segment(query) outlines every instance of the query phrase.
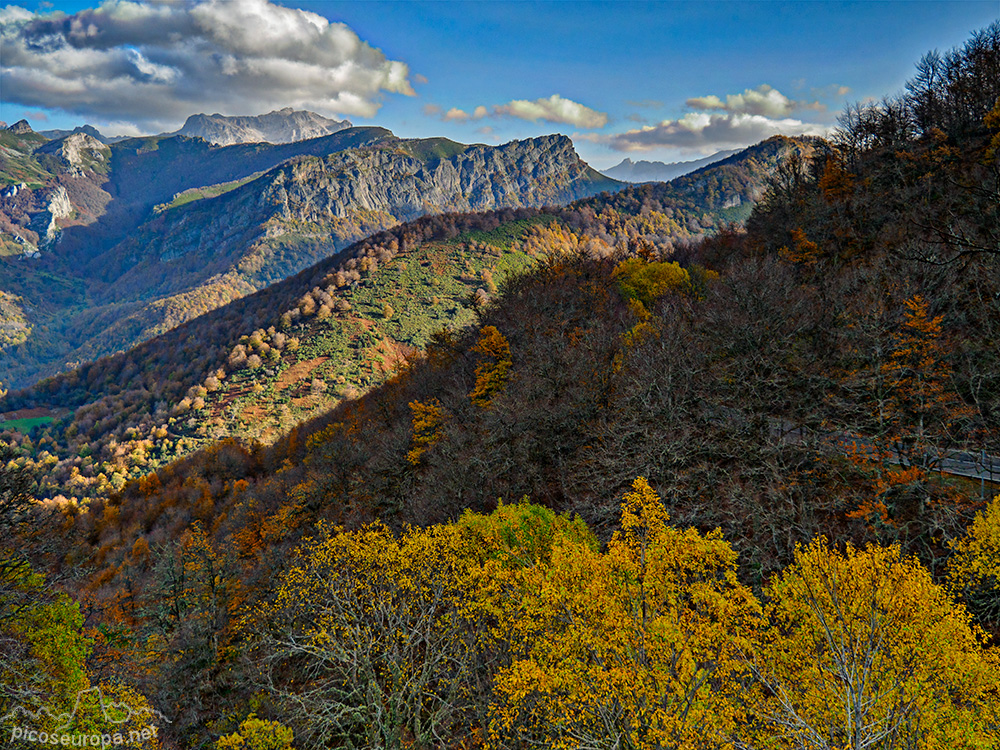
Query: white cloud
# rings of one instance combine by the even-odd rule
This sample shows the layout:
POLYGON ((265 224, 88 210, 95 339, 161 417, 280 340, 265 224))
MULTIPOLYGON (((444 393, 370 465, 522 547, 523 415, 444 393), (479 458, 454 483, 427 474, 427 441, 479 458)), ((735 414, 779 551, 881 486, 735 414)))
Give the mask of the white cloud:
POLYGON ((407 64, 389 59, 343 23, 332 23, 312 12, 275 5, 268 0, 197 0, 189 2, 106 0, 99 7, 68 15, 62 13, 38 14, 13 6, 0 10, 0 39, 4 52, 0 75, 5 101, 26 106, 53 108, 83 116, 137 123, 178 123, 190 114, 200 111, 228 114, 256 114, 287 106, 310 109, 329 115, 375 116, 384 92, 413 95, 407 64))
POLYGON ((499 117, 510 116, 534 122, 541 120, 549 122, 568 124, 583 128, 592 129, 604 128, 608 121, 608 117, 605 113, 597 111, 556 94, 552 96, 531 101, 527 100, 514 100, 506 104, 493 106, 491 110, 483 105, 476 106, 471 112, 455 107, 451 108, 442 114, 442 108, 435 105, 426 105, 423 110, 425 115, 438 116, 445 121, 462 123, 479 120, 489 117, 499 117))
POLYGON ((778 134, 791 136, 808 135, 826 136, 830 132, 828 127, 791 118, 776 119, 757 114, 696 112, 686 114, 678 120, 665 120, 658 124, 628 131, 606 137, 606 141, 611 148, 621 151, 642 151, 665 147, 679 148, 687 151, 708 153, 728 148, 740 148, 756 143, 778 134))
POLYGON ((527 100, 514 100, 506 104, 493 107, 494 115, 506 115, 534 122, 541 120, 549 122, 567 124, 589 129, 603 128, 608 122, 608 114, 591 109, 581 104, 555 94, 551 96, 531 101, 527 100))
POLYGON ((766 117, 786 117, 802 104, 790 99, 777 90, 768 85, 764 84, 755 89, 746 89, 743 93, 727 95, 725 101, 714 95, 692 98, 687 100, 686 104, 693 108, 701 110, 721 110, 736 114, 760 115, 766 117))
POLYGON ((442 117, 443 120, 448 121, 463 122, 467 121, 470 117, 468 113, 461 109, 452 107, 442 117))

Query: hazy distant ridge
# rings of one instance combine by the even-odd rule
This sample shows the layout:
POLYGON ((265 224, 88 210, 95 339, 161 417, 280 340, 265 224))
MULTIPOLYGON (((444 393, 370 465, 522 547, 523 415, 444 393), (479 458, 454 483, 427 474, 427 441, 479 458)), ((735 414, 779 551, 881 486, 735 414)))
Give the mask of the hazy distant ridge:
POLYGON ((690 161, 667 163, 655 161, 641 161, 633 162, 629 157, 612 167, 601 172, 605 175, 622 181, 639 183, 644 182, 666 182, 708 165, 722 160, 739 152, 739 150, 728 150, 718 152, 702 159, 690 161))

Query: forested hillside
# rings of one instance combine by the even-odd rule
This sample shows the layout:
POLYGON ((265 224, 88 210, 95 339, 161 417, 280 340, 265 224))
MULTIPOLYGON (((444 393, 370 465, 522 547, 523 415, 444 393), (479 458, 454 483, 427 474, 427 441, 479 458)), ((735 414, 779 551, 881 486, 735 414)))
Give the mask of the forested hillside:
MULTIPOLYGON (((320 363, 304 346, 359 347, 399 364, 382 384, 352 395, 265 446, 229 437, 85 501, 28 506, 41 453, 29 437, 1 474, 0 532, 24 545, 1 559, 0 628, 18 651, 0 663, 0 714, 18 702, 67 701, 82 685, 103 685, 137 716, 151 705, 171 720, 160 728, 165 747, 592 748, 999 748, 1000 736, 1000 499, 1000 486, 946 475, 942 461, 954 449, 1000 455, 1000 21, 948 54, 925 56, 904 94, 849 109, 831 143, 768 141, 752 153, 771 160, 769 185, 742 228, 721 225, 759 194, 732 160, 667 185, 640 186, 552 211, 426 218, 360 242, 342 266, 318 266, 258 296, 278 318, 234 345, 203 352, 202 365, 227 357, 226 375, 189 393, 183 419, 225 430, 260 419, 246 393, 257 383, 275 404, 300 397, 288 372, 310 361, 319 380, 355 377, 353 365, 320 363), (440 315, 442 305, 401 298, 416 284, 434 286, 444 262, 457 263, 475 297, 434 335, 413 333, 414 309, 440 315), (12 689, 27 663, 37 666, 38 681, 12 689), (719 186, 741 184, 738 203, 719 186)), ((75 406, 97 383, 141 376, 144 348, 7 398, 26 407, 43 394, 75 406)), ((224 324, 223 309, 188 326, 224 324)), ((82 408, 63 434, 82 429, 82 408)))

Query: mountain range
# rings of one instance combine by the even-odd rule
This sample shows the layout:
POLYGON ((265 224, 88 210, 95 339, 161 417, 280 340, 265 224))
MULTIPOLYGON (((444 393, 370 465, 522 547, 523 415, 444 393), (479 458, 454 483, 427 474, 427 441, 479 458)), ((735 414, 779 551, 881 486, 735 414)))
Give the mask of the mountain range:
POLYGON ((374 232, 428 213, 558 204, 622 186, 582 163, 566 136, 550 136, 494 146, 466 145, 443 139, 400 139, 383 128, 344 128, 326 136, 281 144, 257 143, 220 146, 182 135, 138 138, 107 144, 82 131, 51 141, 19 124, 0 132, 0 176, 7 185, 0 193, 0 290, 5 316, 0 333, 4 357, 0 379, 18 386, 81 362, 127 348, 207 311, 280 280, 374 232))
POLYGON ((635 183, 650 182, 665 182, 689 173, 738 153, 739 149, 721 151, 704 158, 690 161, 666 163, 657 161, 633 161, 629 158, 625 158, 618 164, 608 169, 602 170, 603 174, 618 180, 635 183))
MULTIPOLYGON (((296 161, 271 172, 263 188, 246 192, 255 182, 214 197, 167 209, 118 247, 119 257, 131 259, 134 266, 120 278, 138 285, 153 278, 164 295, 181 276, 163 274, 159 253, 184 246, 184 227, 195 226, 207 249, 179 256, 168 263, 204 278, 212 247, 247 247, 240 228, 264 229, 265 237, 240 259, 229 278, 257 280, 261 291, 225 301, 226 279, 211 278, 199 293, 215 292, 222 303, 129 349, 123 345, 123 332, 141 340, 143 322, 188 314, 201 303, 194 295, 177 294, 152 307, 149 319, 125 304, 78 313, 73 326, 91 331, 76 351, 119 345, 121 354, 97 358, 0 399, 0 410, 10 418, 57 420, 48 451, 59 459, 40 479, 48 496, 89 496, 223 437, 269 442, 300 421, 323 413, 342 400, 380 385, 405 358, 425 347, 441 329, 463 330, 504 283, 556 253, 611 258, 637 251, 680 257, 692 243, 746 219, 769 178, 793 160, 807 161, 823 148, 821 141, 776 137, 673 182, 639 185, 578 200, 563 208, 508 207, 497 211, 423 216, 373 233, 337 254, 329 250, 330 233, 344 226, 317 214, 329 194, 327 161, 296 161), (264 267, 276 268, 294 250, 303 258, 309 248, 318 248, 317 262, 289 278, 266 284, 264 267), (257 213, 262 196, 280 196, 266 205, 264 224, 257 213), (101 458, 80 464, 80 451, 101 458), (167 222, 174 211, 187 219, 167 222)), ((548 146, 569 148, 567 139, 553 136, 548 146)), ((417 143, 443 151, 451 142, 417 143)), ((538 144, 509 143, 511 149, 537 148, 538 144)))
MULTIPOLYGON (((216 145, 228 145, 263 142, 275 144, 288 143, 320 137, 351 127, 352 123, 348 120, 333 120, 313 112, 286 107, 266 114, 251 116, 227 116, 219 114, 196 114, 189 116, 181 128, 173 132, 162 133, 161 138, 176 135, 201 138, 216 145)), ((50 140, 61 139, 72 134, 83 133, 105 144, 126 140, 128 136, 106 136, 91 125, 85 125, 69 130, 43 130, 38 133, 50 140)), ((23 130, 31 126, 23 120, 18 129, 23 130)), ((6 123, 0 123, 0 128, 7 128, 6 123)))

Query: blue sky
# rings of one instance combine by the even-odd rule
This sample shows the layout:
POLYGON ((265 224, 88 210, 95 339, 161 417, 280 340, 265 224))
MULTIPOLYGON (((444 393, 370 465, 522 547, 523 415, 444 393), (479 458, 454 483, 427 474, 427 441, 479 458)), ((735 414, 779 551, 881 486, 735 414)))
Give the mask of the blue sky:
POLYGON ((824 133, 846 102, 898 92, 923 52, 954 47, 1000 15, 999 2, 817 2, 369 2, 230 0, 164 3, 120 0, 100 6, 84 2, 26 3, 0 10, 4 48, 0 84, 0 118, 10 123, 25 116, 37 130, 91 122, 107 132, 156 132, 176 128, 191 113, 257 114, 287 105, 350 118, 355 124, 382 125, 405 137, 445 136, 463 142, 499 142, 559 131, 573 137, 581 156, 601 169, 624 159, 680 160, 751 143, 774 132, 824 133))

